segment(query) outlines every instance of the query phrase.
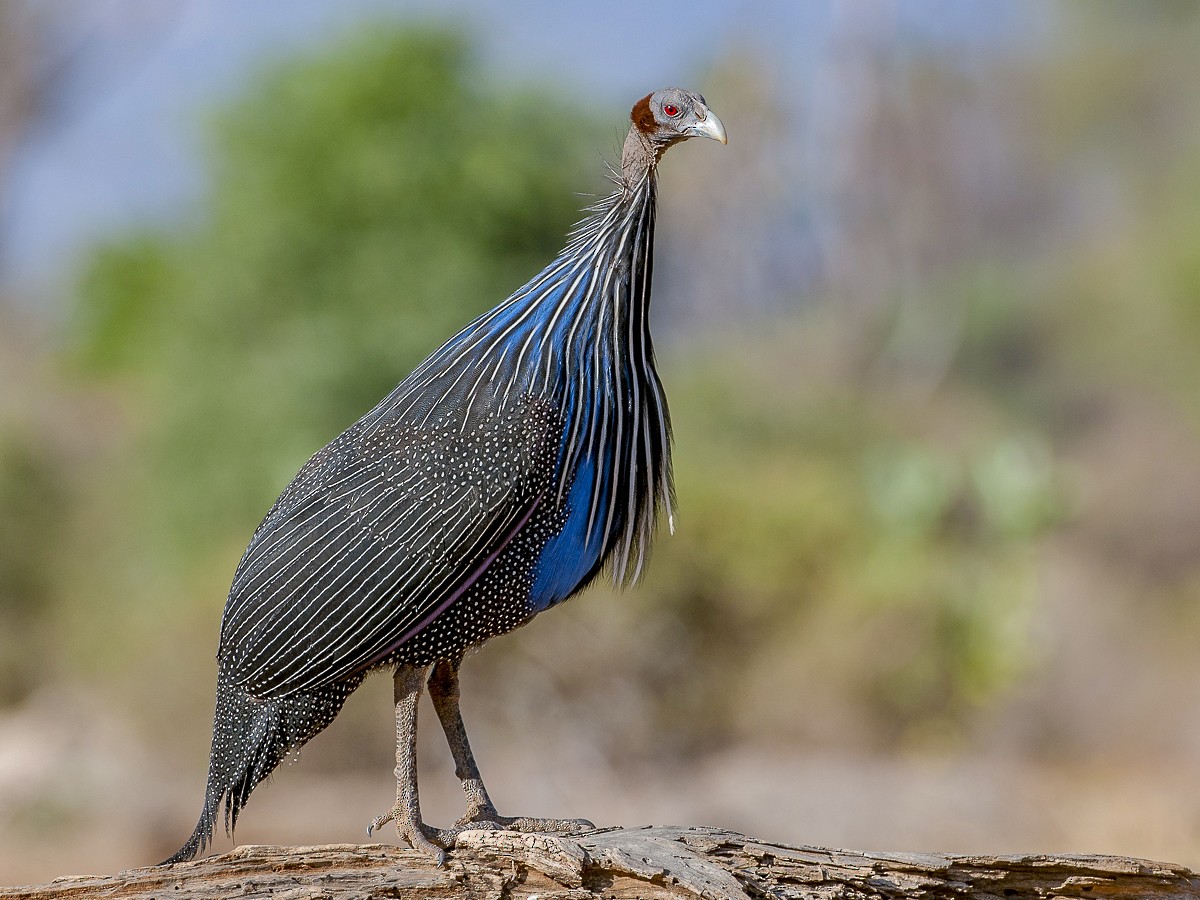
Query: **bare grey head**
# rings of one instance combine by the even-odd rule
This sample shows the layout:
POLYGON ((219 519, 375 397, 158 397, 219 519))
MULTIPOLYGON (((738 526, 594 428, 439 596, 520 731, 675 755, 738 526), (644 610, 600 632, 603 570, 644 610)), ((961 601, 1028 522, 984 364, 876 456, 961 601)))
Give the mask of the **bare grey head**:
POLYGON ((708 107, 703 97, 698 93, 679 88, 670 87, 661 89, 639 100, 631 111, 632 125, 622 152, 622 173, 626 184, 632 185, 654 166, 669 146, 692 137, 707 137, 727 145, 727 136, 722 122, 708 107))

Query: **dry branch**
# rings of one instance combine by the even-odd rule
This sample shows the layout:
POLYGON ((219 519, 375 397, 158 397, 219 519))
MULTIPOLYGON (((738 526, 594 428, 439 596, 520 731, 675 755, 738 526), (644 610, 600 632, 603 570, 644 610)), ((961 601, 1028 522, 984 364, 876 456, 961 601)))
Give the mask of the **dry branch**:
POLYGON ((113 876, 62 878, 41 886, 0 893, 11 900, 86 900, 93 898, 271 898, 336 900, 388 898, 536 898, 540 900, 588 900, 592 898, 855 898, 1124 898, 1200 898, 1200 876, 1180 866, 1111 856, 965 856, 858 852, 767 844, 719 828, 647 827, 596 831, 571 837, 481 831, 465 833, 441 870, 416 851, 383 845, 335 845, 299 848, 245 846, 223 855, 170 867, 135 869, 113 876))

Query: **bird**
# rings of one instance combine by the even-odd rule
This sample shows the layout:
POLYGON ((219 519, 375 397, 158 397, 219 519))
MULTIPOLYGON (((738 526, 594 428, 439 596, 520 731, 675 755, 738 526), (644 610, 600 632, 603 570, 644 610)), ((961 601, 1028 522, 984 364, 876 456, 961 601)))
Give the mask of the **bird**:
POLYGON ((237 565, 221 619, 210 758, 202 811, 191 837, 163 865, 189 861, 210 846, 222 807, 229 836, 251 793, 281 762, 334 721, 346 699, 372 671, 392 669, 396 736, 396 803, 371 823, 368 834, 392 821, 400 838, 442 864, 457 835, 469 827, 569 833, 592 827, 589 821, 500 816, 486 791, 459 710, 459 669, 466 652, 572 597, 606 570, 619 587, 637 581, 662 515, 674 526, 670 418, 649 329, 658 163, 668 147, 696 136, 727 143, 725 127, 700 94, 673 86, 650 93, 633 105, 618 168, 609 166, 615 190, 586 210, 558 257, 520 289, 453 335, 371 410, 308 460, 270 508, 237 565), (418 701, 425 686, 450 748, 467 809, 452 828, 435 828, 421 820, 415 754, 418 701))

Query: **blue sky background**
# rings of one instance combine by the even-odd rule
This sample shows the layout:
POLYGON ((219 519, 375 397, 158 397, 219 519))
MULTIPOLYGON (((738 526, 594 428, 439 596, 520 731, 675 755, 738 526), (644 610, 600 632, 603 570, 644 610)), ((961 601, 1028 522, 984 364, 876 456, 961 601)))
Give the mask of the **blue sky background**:
POLYGON ((56 123, 27 140, 17 164, 9 210, 7 276, 36 297, 70 276, 75 252, 104 231, 140 222, 174 218, 198 196, 203 184, 200 145, 204 114, 276 57, 321 43, 380 17, 458 23, 474 38, 485 69, 500 78, 554 83, 620 115, 631 98, 665 84, 684 83, 702 91, 704 69, 733 52, 751 57, 799 102, 826 83, 812 75, 844 32, 884 29, 903 46, 937 45, 965 63, 991 47, 1031 40, 1046 9, 1004 0, 964 3, 947 0, 860 0, 856 2, 760 0, 645 3, 640 0, 611 0, 602 6, 546 0, 499 4, 476 0, 341 0, 127 2, 82 3, 82 31, 95 36, 56 123))

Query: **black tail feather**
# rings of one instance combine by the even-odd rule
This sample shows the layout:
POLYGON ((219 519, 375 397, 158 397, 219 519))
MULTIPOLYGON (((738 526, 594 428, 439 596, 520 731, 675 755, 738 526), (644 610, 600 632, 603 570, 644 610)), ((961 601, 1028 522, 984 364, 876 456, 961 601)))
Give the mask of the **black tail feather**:
POLYGON ((180 850, 159 865, 192 860, 210 845, 220 809, 223 804, 225 830, 231 837, 240 813, 251 793, 287 756, 321 731, 336 717, 346 698, 362 681, 360 676, 320 689, 267 700, 256 699, 223 677, 218 678, 211 753, 204 806, 192 835, 180 850))

